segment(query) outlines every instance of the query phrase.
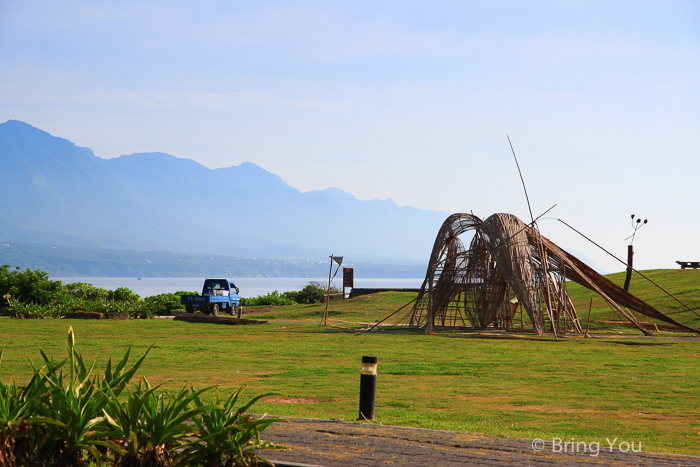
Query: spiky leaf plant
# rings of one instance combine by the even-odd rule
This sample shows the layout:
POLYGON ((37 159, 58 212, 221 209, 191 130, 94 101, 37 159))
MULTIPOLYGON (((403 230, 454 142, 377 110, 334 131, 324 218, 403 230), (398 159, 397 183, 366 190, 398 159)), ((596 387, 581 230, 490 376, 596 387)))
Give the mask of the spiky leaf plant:
POLYGON ((108 362, 103 377, 97 373, 93 374, 94 364, 87 368, 81 355, 75 349, 75 335, 71 326, 67 338, 68 358, 56 364, 40 349, 45 366, 34 373, 41 376, 49 393, 43 403, 40 415, 30 418, 34 431, 43 441, 37 448, 39 457, 48 461, 57 466, 86 465, 89 458, 100 462, 107 451, 122 453, 113 428, 105 419, 104 408, 109 404, 109 398, 105 397, 105 390, 115 397, 119 396, 144 360, 148 351, 127 371, 126 366, 130 352, 130 348, 113 370, 111 358, 108 362))
MULTIPOLYGON (((31 466, 87 466, 89 462, 99 465, 110 464, 128 467, 169 467, 174 464, 180 465, 235 466, 249 465, 263 459, 255 454, 255 450, 278 447, 260 440, 260 433, 276 419, 254 419, 245 414, 261 396, 256 397, 240 408, 234 408, 242 389, 237 390, 222 406, 217 395, 213 404, 204 404, 200 395, 211 388, 200 390, 185 387, 177 394, 171 395, 151 386, 145 377, 134 389, 127 386, 151 348, 131 368, 126 369, 131 348, 115 366, 109 359, 102 376, 94 370, 94 365, 87 367, 81 355, 75 350, 75 335, 71 326, 67 338, 68 357, 59 361, 50 358, 39 348, 44 364, 40 369, 32 364, 34 376, 26 386, 20 387, 13 381, 8 385, 0 384, 0 467, 31 466)), ((0 350, 0 363, 4 354, 0 350)))
POLYGON ((210 388, 197 391, 184 387, 176 396, 156 391, 157 387, 152 387, 145 376, 137 387, 130 393, 126 406, 118 407, 118 403, 110 403, 106 411, 110 425, 118 431, 123 438, 122 447, 123 454, 120 461, 121 466, 138 466, 137 459, 143 467, 170 467, 173 463, 174 451, 187 443, 188 439, 195 431, 195 427, 188 422, 204 412, 223 408, 218 405, 199 405, 192 408, 192 401, 210 388))
MULTIPOLYGON (((205 467, 232 467, 256 465, 259 461, 268 462, 268 460, 258 455, 256 451, 263 449, 283 449, 272 443, 260 441, 260 433, 279 419, 266 418, 254 419, 246 413, 259 399, 272 394, 265 394, 255 397, 243 406, 236 408, 237 401, 243 391, 242 387, 237 390, 218 408, 203 413, 194 419, 198 429, 197 438, 185 445, 178 459, 178 465, 186 466, 191 465, 201 465, 205 467)), ((197 406, 203 406, 202 399, 198 396, 193 400, 197 406)), ((219 405, 220 399, 217 391, 214 402, 219 405)))
MULTIPOLYGON (((14 380, 7 386, 0 382, 0 465, 10 467, 27 464, 30 460, 31 450, 24 435, 30 428, 30 417, 37 411, 37 407, 41 405, 48 395, 47 391, 41 387, 39 374, 35 374, 28 384, 23 388, 17 386, 14 380)), ((0 350, 0 364, 2 361, 4 350, 0 350)))

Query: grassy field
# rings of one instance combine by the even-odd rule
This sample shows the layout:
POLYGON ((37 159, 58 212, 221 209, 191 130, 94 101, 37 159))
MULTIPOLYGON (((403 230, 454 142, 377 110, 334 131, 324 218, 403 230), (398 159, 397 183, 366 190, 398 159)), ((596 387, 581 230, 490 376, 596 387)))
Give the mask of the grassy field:
MULTIPOLYGON (((414 298, 416 294, 396 293, 383 293, 379 295, 360 296, 352 300, 333 302, 329 316, 336 319, 352 322, 375 322, 381 320, 414 298)), ((575 283, 571 283, 568 287, 570 296, 584 328, 588 317, 588 310, 593 298, 590 328, 594 330, 612 330, 619 331, 630 330, 632 335, 638 335, 639 331, 634 328, 600 324, 595 321, 619 321, 625 319, 597 294, 575 283)), ((694 310, 700 310, 700 270, 658 270, 642 271, 643 274, 694 310)), ((700 328, 700 317, 687 310, 683 305, 675 301, 660 289, 634 272, 631 283, 630 292, 675 319, 687 325, 700 328)), ((253 313, 263 319, 289 319, 319 322, 324 305, 299 306, 283 307, 263 313, 253 313)), ((622 287, 625 276, 624 272, 605 276, 615 283, 622 287)), ((411 307, 407 307, 387 322, 400 322, 411 307)), ((643 322, 662 324, 662 322, 639 314, 638 319, 643 322)), ((518 330, 520 321, 518 312, 516 319, 518 330)), ((530 323, 525 314, 524 323, 530 323)))
MULTIPOLYGON (((70 324, 75 328, 79 348, 87 358, 103 366, 108 357, 119 357, 132 342, 135 356, 143 353, 150 344, 155 344, 140 373, 174 391, 191 382, 198 388, 215 385, 223 395, 244 384, 248 395, 275 391, 286 396, 256 405, 256 411, 282 415, 353 420, 357 418, 360 356, 378 356, 377 423, 477 432, 500 436, 593 441, 606 445, 605 438, 641 443, 643 450, 700 455, 700 339, 689 334, 658 333, 669 339, 643 339, 639 332, 628 329, 599 331, 593 339, 569 338, 558 341, 517 333, 522 338, 487 338, 474 333, 445 332, 435 335, 407 332, 355 333, 319 325, 322 306, 284 307, 245 317, 270 319, 266 325, 222 326, 161 320, 128 321, 24 320, 0 319, 0 338, 6 354, 0 368, 0 381, 27 380, 31 370, 26 358, 39 362, 38 346, 58 357, 63 355, 65 335, 70 324), (625 345, 637 342, 648 345, 625 345)), ((331 315, 340 326, 358 327, 349 323, 374 322, 411 300, 415 294, 385 293, 331 303, 331 315)), ((700 305, 697 292, 700 287, 700 271, 682 271, 689 282, 681 287, 695 291, 685 296, 689 305, 700 305)), ((585 292, 572 289, 575 300, 588 304, 585 292)), ((594 307, 594 319, 605 319, 606 307, 594 307)))

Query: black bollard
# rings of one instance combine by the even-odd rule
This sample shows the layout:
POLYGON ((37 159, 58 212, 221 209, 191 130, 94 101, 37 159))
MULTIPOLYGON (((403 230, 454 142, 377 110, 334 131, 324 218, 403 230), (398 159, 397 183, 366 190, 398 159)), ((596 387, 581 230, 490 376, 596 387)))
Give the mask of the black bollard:
POLYGON ((377 356, 362 356, 362 362, 360 388, 359 417, 358 420, 373 420, 375 413, 375 397, 376 389, 377 367, 377 356))

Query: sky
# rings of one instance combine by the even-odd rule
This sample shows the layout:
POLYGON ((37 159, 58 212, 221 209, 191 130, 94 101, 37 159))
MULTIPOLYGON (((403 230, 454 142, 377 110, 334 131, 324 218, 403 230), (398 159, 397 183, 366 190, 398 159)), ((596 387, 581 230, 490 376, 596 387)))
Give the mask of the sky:
POLYGON ((535 218, 556 204, 537 224, 542 234, 606 272, 623 271, 623 265, 561 223, 562 219, 624 261, 632 229, 630 214, 650 220, 635 236, 635 268, 676 268, 675 260, 700 261, 700 1, 349 1, 345 2, 211 1, 64 1, 0 0, 0 123, 14 118, 88 148, 104 159, 139 152, 164 152, 218 169, 250 161, 274 173, 302 192, 338 186, 360 199, 392 199, 397 205, 449 212, 471 212, 482 218, 503 211, 532 220, 507 136, 514 145, 535 218))

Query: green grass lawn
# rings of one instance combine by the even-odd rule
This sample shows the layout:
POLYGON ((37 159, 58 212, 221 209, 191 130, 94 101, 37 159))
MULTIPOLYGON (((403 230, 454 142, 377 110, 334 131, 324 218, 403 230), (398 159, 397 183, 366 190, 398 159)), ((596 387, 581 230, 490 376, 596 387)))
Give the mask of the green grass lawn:
MULTIPOLYGON (((332 302, 329 314, 330 318, 356 323, 360 322, 369 323, 381 320, 413 299, 417 294, 396 292, 387 292, 379 294, 361 296, 351 300, 332 302)), ((587 321, 589 306, 593 297, 590 330, 628 330, 634 335, 640 335, 637 329, 597 323, 595 321, 620 321, 625 319, 611 307, 600 296, 578 284, 570 283, 568 290, 584 329, 587 321)), ((700 270, 678 270, 658 270, 642 271, 643 274, 671 293, 694 310, 700 310, 700 270)), ((634 272, 629 291, 674 319, 686 324, 700 329, 700 318, 675 301, 661 290, 634 272)), ((247 312, 252 312, 252 317, 263 319, 287 319, 318 323, 325 305, 301 305, 280 307, 263 313, 256 313, 254 308, 246 308, 247 312)), ((625 272, 605 276, 621 287, 624 282, 625 272)), ((409 306, 391 318, 388 322, 399 322, 409 311, 409 306)), ((639 321, 662 324, 663 322, 638 314, 639 321)), ((515 320, 518 330, 520 321, 518 312, 515 320)), ((525 314, 524 323, 530 322, 525 314)))
MULTIPOLYGON (((643 450, 700 455, 700 339, 690 334, 659 333, 679 339, 643 339, 638 331, 627 329, 600 331, 594 339, 568 338, 556 342, 550 338, 489 339, 455 331, 429 335, 411 332, 350 333, 340 329, 319 326, 323 306, 281 307, 267 312, 243 316, 271 320, 265 325, 223 326, 162 320, 106 321, 0 319, 0 344, 6 351, 0 367, 0 381, 7 382, 13 378, 26 382, 32 373, 27 358, 39 363, 38 346, 57 357, 62 357, 68 325, 74 326, 80 350, 89 361, 96 360, 101 367, 110 356, 117 359, 132 342, 134 358, 155 344, 140 373, 168 389, 177 390, 186 384, 218 387, 223 395, 244 384, 248 395, 274 391, 289 396, 292 403, 264 402, 255 406, 255 411, 281 415, 352 420, 358 417, 360 356, 378 356, 377 423, 473 432, 510 437, 598 441, 604 446, 606 437, 642 444, 643 450), (664 345, 622 345, 629 341, 664 345)), ((383 293, 330 304, 331 316, 342 326, 379 320, 413 298, 415 294, 383 293)), ((688 294, 688 301, 699 305, 697 295, 688 294)), ((593 309, 601 320, 606 308, 593 309)), ((683 287, 693 288, 699 283, 691 281, 683 287)))

